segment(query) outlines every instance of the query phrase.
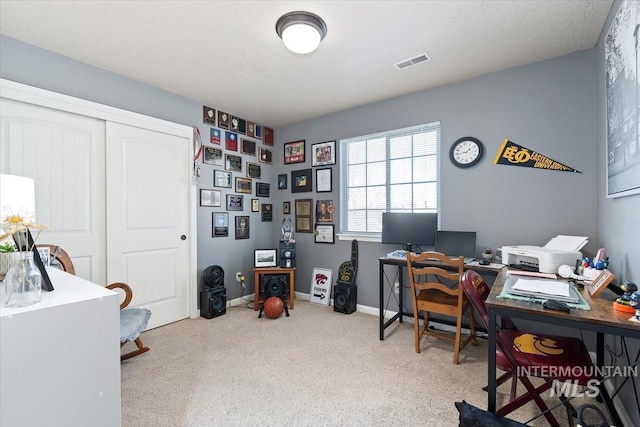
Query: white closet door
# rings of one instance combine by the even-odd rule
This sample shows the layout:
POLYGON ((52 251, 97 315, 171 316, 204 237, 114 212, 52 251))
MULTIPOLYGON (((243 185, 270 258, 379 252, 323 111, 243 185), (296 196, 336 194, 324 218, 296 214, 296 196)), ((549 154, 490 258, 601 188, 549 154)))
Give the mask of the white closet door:
POLYGON ((92 282, 106 284, 105 240, 104 180, 105 172, 105 126, 102 120, 3 98, 0 102, 0 172, 30 177, 35 180, 37 221, 48 226, 51 231, 43 232, 37 242, 59 245, 71 256, 77 275, 92 282))
POLYGON ((121 281, 128 283, 132 287, 134 296, 132 305, 149 308, 152 312, 150 328, 189 317, 189 301, 188 297, 189 281, 189 219, 188 214, 190 183, 189 176, 189 153, 190 141, 186 138, 149 130, 107 122, 107 258, 109 283, 121 281))

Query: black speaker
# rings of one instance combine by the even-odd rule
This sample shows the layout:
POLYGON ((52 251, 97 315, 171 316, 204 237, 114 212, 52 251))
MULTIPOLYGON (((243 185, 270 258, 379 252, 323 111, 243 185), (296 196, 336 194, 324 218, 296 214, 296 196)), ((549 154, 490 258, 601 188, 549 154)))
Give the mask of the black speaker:
POLYGON ((282 239, 279 243, 279 255, 280 259, 279 262, 279 266, 285 268, 291 268, 295 267, 295 242, 290 242, 282 239))
POLYGON ((343 284, 336 284, 333 288, 334 307, 334 311, 343 313, 350 314, 356 311, 357 295, 357 286, 353 285, 343 284))
POLYGON ((266 274, 261 276, 260 293, 261 291, 261 300, 264 301, 271 296, 275 296, 279 297, 285 301, 288 301, 289 291, 289 274, 266 274))
POLYGON ((200 315, 205 318, 210 319, 220 316, 226 313, 226 287, 219 286, 208 288, 200 292, 200 315))

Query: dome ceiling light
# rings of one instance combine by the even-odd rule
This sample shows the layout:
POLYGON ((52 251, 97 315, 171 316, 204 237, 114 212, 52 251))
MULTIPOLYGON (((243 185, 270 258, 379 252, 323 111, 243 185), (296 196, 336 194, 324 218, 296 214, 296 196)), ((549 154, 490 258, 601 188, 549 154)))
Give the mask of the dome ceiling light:
POLYGON ((302 11, 294 11, 286 14, 280 17, 276 24, 276 31, 278 35, 283 41, 284 45, 291 51, 298 54, 305 54, 313 52, 319 45, 321 40, 326 36, 327 30, 326 24, 323 19, 313 13, 302 11))

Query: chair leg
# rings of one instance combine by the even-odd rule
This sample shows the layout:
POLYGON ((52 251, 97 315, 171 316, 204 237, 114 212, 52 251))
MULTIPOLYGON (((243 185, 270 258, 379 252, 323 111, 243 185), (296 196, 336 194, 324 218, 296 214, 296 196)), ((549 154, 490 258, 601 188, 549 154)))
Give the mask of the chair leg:
POLYGON ((420 337, 421 337, 419 321, 419 313, 414 313, 414 341, 415 351, 416 353, 420 353, 420 337))
POLYGON ((477 346, 478 345, 477 338, 475 321, 474 316, 473 307, 469 304, 468 309, 468 310, 470 329, 472 340, 471 342, 473 346, 477 346))
POLYGON ((461 343, 461 339, 462 317, 462 308, 460 308, 460 312, 458 313, 456 325, 456 332, 454 344, 454 348, 453 363, 457 365, 458 361, 461 343))
MULTIPOLYGON (((133 357, 146 352, 150 350, 150 348, 145 346, 142 342, 140 337, 137 337, 134 342, 137 346, 137 350, 134 350, 121 356, 121 361, 124 361, 129 359, 133 357)), ((122 342, 121 347, 123 346, 127 343, 123 343, 122 342)))

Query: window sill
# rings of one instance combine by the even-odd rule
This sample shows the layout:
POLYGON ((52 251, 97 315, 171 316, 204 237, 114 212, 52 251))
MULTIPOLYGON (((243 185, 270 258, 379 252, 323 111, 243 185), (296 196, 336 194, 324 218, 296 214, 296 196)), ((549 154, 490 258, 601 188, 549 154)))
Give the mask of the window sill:
POLYGON ((346 241, 357 240, 360 242, 372 242, 381 243, 381 236, 377 235, 366 234, 348 233, 340 233, 342 234, 337 234, 338 240, 342 241, 346 241))

